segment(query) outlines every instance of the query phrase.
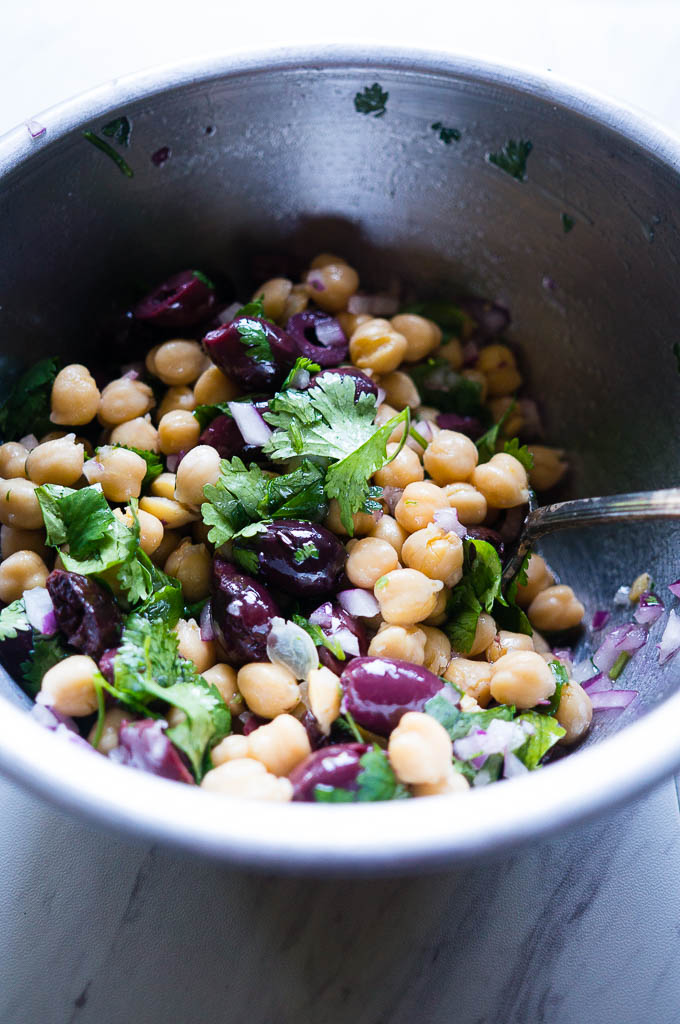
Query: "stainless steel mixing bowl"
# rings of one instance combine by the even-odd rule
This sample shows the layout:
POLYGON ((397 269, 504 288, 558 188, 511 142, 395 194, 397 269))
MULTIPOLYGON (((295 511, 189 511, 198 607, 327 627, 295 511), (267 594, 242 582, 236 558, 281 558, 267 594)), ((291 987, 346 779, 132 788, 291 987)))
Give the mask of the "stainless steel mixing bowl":
MULTIPOLYGON (((233 281, 235 294, 246 295, 267 273, 298 269, 318 249, 340 251, 360 270, 363 283, 380 286, 399 276, 421 295, 445 295, 452 282, 511 306, 512 334, 524 347, 532 392, 543 402, 548 436, 572 452, 571 494, 582 495, 651 488, 676 484, 679 379, 673 348, 680 316, 680 146, 651 125, 606 102, 525 74, 442 55, 334 50, 260 55, 151 72, 108 85, 37 118, 47 130, 34 140, 23 125, 0 141, 0 333, 3 361, 25 363, 51 353, 93 361, 106 341, 106 320, 113 307, 177 269, 196 265, 233 281), (132 122, 131 143, 122 153, 135 174, 130 178, 82 136, 124 113, 132 122), (520 182, 487 161, 510 139, 532 141, 527 180, 520 182), (385 116, 357 113, 353 97, 376 80, 389 95, 385 116), (445 145, 432 124, 460 129, 461 139, 445 145), (163 164, 150 158, 164 146, 170 153, 163 164), (563 212, 575 222, 569 234, 563 230, 563 212)), ((119 766, 65 744, 33 723, 14 684, 5 675, 0 706, 0 764, 7 773, 61 806, 108 825, 251 866, 315 872, 413 870, 496 854, 633 797, 680 766, 680 696, 675 665, 659 668, 651 641, 628 669, 624 682, 642 695, 624 714, 602 716, 584 748, 543 771, 455 799, 436 798, 374 805, 263 805, 225 800, 119 766)), ((608 606, 617 587, 648 569, 661 590, 679 574, 678 530, 662 525, 573 532, 543 545, 558 572, 576 586, 589 611, 608 606)))

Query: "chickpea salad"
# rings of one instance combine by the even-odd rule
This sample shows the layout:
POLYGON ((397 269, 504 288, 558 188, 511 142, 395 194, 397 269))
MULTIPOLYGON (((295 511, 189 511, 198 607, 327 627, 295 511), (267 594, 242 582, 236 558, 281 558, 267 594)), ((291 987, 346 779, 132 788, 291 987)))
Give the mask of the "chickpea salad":
MULTIPOLYGON (((44 359, 21 376, 0 409, 0 661, 35 701, 33 712, 45 726, 101 757, 220 794, 278 801, 355 802, 453 794, 531 771, 587 733, 595 707, 625 707, 636 691, 614 691, 603 679, 640 647, 650 617, 611 632, 584 674, 574 667, 565 643, 581 625, 585 608, 538 554, 529 554, 509 587, 501 588, 502 559, 519 534, 532 490, 549 491, 568 471, 563 451, 542 445, 538 409, 526 396, 515 350, 502 339, 510 320, 506 309, 478 299, 406 304, 393 294, 363 294, 356 271, 340 257, 322 253, 297 282, 278 277, 262 283, 248 303, 227 303, 202 271, 186 270, 164 282, 126 313, 128 363, 102 369, 44 359)), ((664 610, 649 585, 626 599, 664 610)))

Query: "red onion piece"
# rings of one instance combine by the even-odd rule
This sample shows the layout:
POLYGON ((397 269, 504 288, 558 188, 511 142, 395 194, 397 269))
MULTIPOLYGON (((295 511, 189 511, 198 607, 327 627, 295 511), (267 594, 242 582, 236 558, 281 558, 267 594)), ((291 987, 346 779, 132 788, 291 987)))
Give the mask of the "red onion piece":
POLYGON ((56 711, 41 700, 41 694, 37 694, 36 701, 31 710, 32 717, 43 727, 53 732, 58 736, 87 750, 94 754, 94 749, 79 733, 74 719, 56 711))
POLYGON ((610 687, 610 680, 603 673, 599 673, 581 684, 584 691, 590 695, 608 690, 610 687))
POLYGON ((604 628, 610 620, 611 614, 609 611, 600 609, 594 613, 591 625, 592 630, 598 631, 604 628))
POLYGON ((36 139, 42 137, 47 132, 47 128, 34 119, 29 119, 24 122, 32 139, 36 139))
POLYGON ((179 464, 180 458, 179 454, 173 454, 166 456, 166 465, 167 471, 172 473, 176 472, 177 468, 179 464))
POLYGON ((622 710, 628 707, 638 695, 638 691, 632 690, 607 690, 591 694, 591 700, 593 711, 612 710, 622 710))
POLYGON ((663 664, 670 660, 680 649, 680 619, 674 610, 671 610, 660 642, 657 646, 659 654, 659 663, 663 664))
POLYGON ((140 376, 140 372, 134 368, 130 368, 125 372, 121 374, 121 379, 137 380, 140 376))
POLYGON ((39 442, 37 438, 34 434, 30 434, 20 439, 19 443, 23 445, 29 452, 38 446, 39 442))
POLYGON ((383 489, 382 499, 387 505, 390 515, 393 515, 397 505, 403 494, 403 488, 398 488, 390 486, 384 486, 383 489))
POLYGON ((680 598, 680 579, 672 583, 668 588, 674 596, 680 598))
POLYGON ((317 271, 312 271, 308 272, 306 279, 307 284, 311 285, 312 288, 317 291, 325 291, 325 286, 321 274, 317 271))
POLYGON ((337 641, 343 651, 355 657, 360 656, 360 649, 358 637, 353 634, 349 629, 342 627, 331 634, 333 640, 337 641))
POLYGON ((438 509, 434 514, 433 518, 435 523, 447 532, 455 533, 461 540, 467 536, 467 529, 459 522, 456 509, 452 508, 446 508, 444 509, 438 509))
POLYGON ((664 605, 657 597, 649 592, 644 591, 639 600, 639 604, 634 616, 635 621, 641 625, 651 625, 659 619, 665 610, 664 605))
POLYGON ((341 607, 351 615, 370 618, 378 614, 380 607, 374 595, 369 591, 356 588, 339 592, 337 597, 341 607))
POLYGON ((413 425, 413 429, 422 436, 425 441, 430 442, 432 441, 432 430, 429 421, 425 420, 418 420, 413 425))
POLYGON ((262 447, 271 437, 272 432, 255 406, 245 402, 228 402, 228 407, 245 443, 262 447))
POLYGON ((199 621, 201 641, 208 642, 214 640, 214 632, 211 611, 211 602, 207 601, 201 612, 199 621))
POLYGON ((315 330, 317 338, 321 345, 328 347, 341 344, 346 343, 346 337, 338 320, 331 317, 318 319, 315 330))
POLYGON ((378 386, 377 393, 376 402, 376 406, 380 406, 384 403, 386 396, 386 392, 382 387, 378 386))
POLYGON ((648 636, 647 631, 641 627, 629 623, 618 627, 607 634, 603 642, 594 655, 592 660, 597 669, 606 674, 610 671, 620 654, 625 653, 632 655, 645 644, 648 636))
POLYGON ((234 319, 235 315, 243 306, 243 304, 238 302, 233 302, 218 314, 215 319, 221 324, 224 325, 229 323, 234 319))
POLYGON ((193 784, 194 780, 182 761, 177 751, 163 731, 167 724, 164 720, 145 719, 140 721, 130 722, 123 722, 119 730, 119 746, 114 748, 108 756, 113 761, 149 772, 156 775, 173 780, 193 784))
POLYGON ((529 770, 523 762, 513 753, 510 751, 505 754, 504 760, 503 777, 507 779, 519 776, 528 773, 529 770))
POLYGON ((24 591, 23 597, 27 618, 31 626, 40 633, 44 635, 52 635, 57 631, 57 627, 53 603, 48 591, 45 587, 37 587, 24 591))

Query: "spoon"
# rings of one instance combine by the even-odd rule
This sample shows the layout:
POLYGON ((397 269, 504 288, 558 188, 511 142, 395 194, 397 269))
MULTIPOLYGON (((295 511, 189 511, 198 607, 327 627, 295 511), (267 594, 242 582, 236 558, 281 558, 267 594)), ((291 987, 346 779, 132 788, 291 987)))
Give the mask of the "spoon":
POLYGON ((680 519, 680 486, 655 491, 597 497, 584 498, 556 503, 536 508, 531 508, 524 521, 519 540, 502 573, 502 583, 504 588, 516 574, 526 553, 535 541, 548 534, 564 529, 620 522, 635 522, 662 519, 680 519))

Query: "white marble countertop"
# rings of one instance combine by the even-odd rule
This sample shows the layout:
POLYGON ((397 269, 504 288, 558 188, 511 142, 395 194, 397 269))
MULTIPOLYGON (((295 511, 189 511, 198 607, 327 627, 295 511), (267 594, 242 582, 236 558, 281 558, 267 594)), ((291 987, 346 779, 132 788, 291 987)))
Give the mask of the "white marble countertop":
MULTIPOLYGON (((0 779, 0 935, 0 1024, 242 1024, 539 1024, 642 1024, 678 1024, 680 1006, 680 794, 672 780, 624 810, 489 866, 407 880, 313 881, 257 877, 189 860, 150 844, 128 842, 75 822, 0 779)), ((560 75, 642 109, 673 130, 680 131, 679 7, 670 3, 617 0, 549 5, 526 0, 443 6, 439 0, 424 0, 406 10, 350 0, 331 9, 310 0, 282 4, 262 0, 257 9, 211 0, 193 8, 174 0, 159 4, 125 0, 109 6, 79 0, 29 0, 4 11, 0 48, 5 88, 0 91, 0 132, 53 103, 109 78, 158 63, 220 51, 314 42, 373 42, 447 49, 560 75)))

